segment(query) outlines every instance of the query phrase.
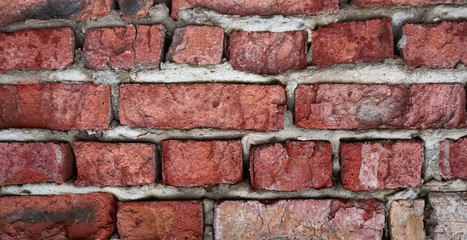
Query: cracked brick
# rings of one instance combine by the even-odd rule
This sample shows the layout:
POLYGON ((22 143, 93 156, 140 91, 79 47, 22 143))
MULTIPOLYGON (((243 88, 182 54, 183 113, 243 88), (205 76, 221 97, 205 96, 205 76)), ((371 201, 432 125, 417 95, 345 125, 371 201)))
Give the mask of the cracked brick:
POLYGON ((461 138, 457 140, 449 139, 443 140, 440 144, 440 162, 439 164, 441 175, 444 179, 450 179, 454 178, 467 179, 467 138, 461 138))

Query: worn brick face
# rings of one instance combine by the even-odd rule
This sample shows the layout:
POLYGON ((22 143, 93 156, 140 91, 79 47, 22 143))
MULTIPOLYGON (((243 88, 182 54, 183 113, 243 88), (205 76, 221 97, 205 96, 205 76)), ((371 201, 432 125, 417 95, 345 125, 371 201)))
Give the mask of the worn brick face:
POLYGON ((413 5, 430 4, 451 3, 463 3, 466 1, 464 0, 352 0, 353 5, 360 6, 360 7, 377 6, 398 5, 413 5))
POLYGON ((424 215, 425 201, 420 199, 414 200, 401 200, 393 201, 391 205, 389 217, 389 227, 390 231, 391 239, 398 240, 403 240, 407 239, 416 240, 422 240, 426 239, 423 219, 424 215))
POLYGON ((105 129, 109 128, 110 116, 110 87, 105 85, 87 84, 44 83, 43 83, 38 84, 12 85, 0 85, 0 129, 11 128, 44 128, 65 130, 72 129, 105 129))
POLYGON ((91 193, 87 194, 71 194, 43 196, 22 196, 0 197, 0 239, 109 239, 112 235, 116 218, 116 201, 112 194, 106 193, 91 193))
POLYGON ((312 141, 301 142, 295 141, 289 141, 282 143, 252 146, 250 152, 250 166, 251 184, 254 189, 262 189, 282 191, 291 191, 302 190, 312 188, 332 187, 332 148, 330 142, 312 141))
POLYGON ((148 15, 149 11, 150 8, 153 4, 155 0, 118 0, 119 6, 122 13, 122 19, 132 19, 149 16, 148 15))
POLYGON ((0 73, 15 69, 42 69, 63 68, 73 63, 75 42, 73 30, 70 28, 49 28, 47 29, 27 30, 19 31, 12 33, 0 33, 0 73))
POLYGON ((441 175, 444 179, 449 179, 456 178, 467 179, 467 138, 461 138, 457 141, 450 139, 443 140, 440 144, 440 164, 439 164, 441 175))
POLYGON ((467 239, 467 192, 449 193, 434 192, 428 195, 428 202, 431 208, 429 212, 428 219, 426 220, 427 226, 428 239, 446 240, 457 239, 467 239))
POLYGON ((120 120, 123 124, 135 127, 170 128, 181 128, 185 129, 200 128, 237 129, 274 130, 283 128, 283 117, 286 107, 286 101, 284 88, 280 86, 268 85, 217 84, 167 84, 163 85, 137 84, 120 86, 120 120))
POLYGON ((189 141, 170 140, 162 142, 162 152, 163 150, 162 169, 163 183, 168 185, 181 186, 210 186, 222 183, 234 184, 243 180, 242 157, 241 141, 189 141))

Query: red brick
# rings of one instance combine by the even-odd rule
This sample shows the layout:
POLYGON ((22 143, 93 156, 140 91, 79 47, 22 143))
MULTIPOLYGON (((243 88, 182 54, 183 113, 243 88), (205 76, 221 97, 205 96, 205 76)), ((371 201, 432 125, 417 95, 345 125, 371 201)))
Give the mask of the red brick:
POLYGON ((100 186, 109 185, 129 185, 148 184, 155 181, 156 175, 155 157, 156 155, 154 144, 134 143, 110 143, 88 142, 74 142, 74 150, 78 172, 75 184, 80 186, 85 185, 96 185, 100 186))
POLYGON ((134 127, 169 128, 181 128, 185 129, 200 128, 269 130, 283 129, 283 115, 286 109, 286 100, 284 88, 280 86, 264 85, 220 84, 160 84, 156 85, 142 84, 132 84, 120 86, 120 120, 122 124, 134 127))
POLYGON ((449 139, 443 140, 440 144, 440 162, 439 166, 441 171, 441 176, 445 179, 459 178, 463 179, 467 179, 467 138, 461 138, 457 140, 449 139))
POLYGON ((201 7, 213 10, 223 14, 238 15, 246 16, 247 15, 282 15, 305 14, 327 12, 337 12, 338 8, 338 0, 261 0, 263 1, 249 0, 245 1, 241 0, 221 0, 172 0, 172 18, 178 18, 178 11, 186 8, 201 7))
POLYGON ((109 239, 113 232, 116 219, 116 201, 112 194, 106 193, 91 193, 87 194, 71 194, 43 196, 22 196, 0 197, 0 239, 109 239))
POLYGON ((191 239, 189 240, 203 239, 203 207, 201 201, 172 201, 170 202, 164 201, 162 202, 121 202, 118 204, 117 223, 118 232, 121 239, 191 239))
POLYGON ((29 19, 44 19, 42 20, 61 18, 81 21, 89 19, 94 19, 105 16, 109 14, 113 4, 113 0, 32 0, 2 0, 0 3, 0 24, 7 24, 21 21, 29 19))
POLYGON ((150 7, 154 4, 154 0, 118 0, 119 6, 122 13, 122 19, 134 19, 142 17, 146 17, 148 16, 150 7))
POLYGON ((212 186, 221 183, 233 184, 243 180, 242 157, 242 149, 240 141, 192 141, 168 140, 162 142, 162 149, 163 153, 162 162, 162 175, 164 184, 176 186, 212 186))
POLYGON ((74 54, 75 42, 73 30, 69 28, 50 28, 48 29, 27 30, 11 33, 0 33, 0 73, 15 69, 42 69, 63 68, 74 62, 74 54))
POLYGON ((467 34, 467 22, 442 22, 440 25, 432 26, 413 24, 405 24, 403 29, 406 42, 402 50, 404 61, 409 69, 413 69, 417 67, 424 66, 431 68, 453 68, 459 63, 467 64, 467 42, 466 38, 467 34))
POLYGON ((287 142, 282 143, 252 146, 250 157, 250 166, 251 184, 254 189, 262 189, 284 191, 293 191, 314 188, 332 187, 332 147, 329 142, 319 141, 310 141, 306 142, 292 141, 287 142))
POLYGON ((353 4, 353 5, 361 7, 376 6, 398 5, 416 5, 429 4, 450 3, 463 3, 466 1, 464 0, 352 0, 353 4))
POLYGON ((228 48, 230 61, 234 69, 250 71, 255 73, 264 74, 277 74, 292 69, 304 69, 306 66, 307 44, 307 33, 304 31, 275 33, 269 32, 235 32, 230 34, 228 48))
POLYGON ((322 199, 324 200, 283 200, 267 204, 256 201, 225 201, 215 206, 215 213, 214 226, 216 239, 220 240, 229 239, 312 239, 316 238, 321 239, 381 239, 385 220, 383 203, 375 200, 365 200, 359 201, 322 199))
POLYGON ((45 83, 38 84, 12 85, 0 85, 0 129, 9 128, 44 128, 65 130, 74 129, 108 129, 110 120, 110 87, 105 85, 85 84, 45 83))
POLYGON ((362 190, 385 189, 413 187, 418 186, 421 182, 421 169, 424 158, 423 149, 423 142, 415 140, 399 140, 397 141, 377 141, 369 142, 341 143, 341 175, 344 188, 355 191, 362 190))
POLYGON ((74 158, 72 150, 68 144, 60 143, 0 143, 0 185, 9 184, 17 184, 41 182, 53 182, 62 183, 69 179, 73 176, 74 162, 74 158))
POLYGON ((408 87, 401 85, 371 85, 349 84, 316 84, 314 85, 300 85, 296 91, 296 116, 295 121, 298 126, 308 128, 333 129, 404 129, 449 128, 463 127, 466 120, 466 94, 463 84, 415 84, 408 87))
POLYGON ((322 66, 334 64, 347 63, 358 61, 367 62, 383 61, 388 58, 394 58, 392 27, 390 18, 383 18, 364 21, 355 21, 335 24, 328 26, 319 28, 318 30, 312 32, 312 49, 313 57, 312 61, 313 65, 322 66))
POLYGON ((224 30, 218 27, 196 26, 188 26, 181 28, 177 28, 174 34, 172 44, 169 49, 167 56, 168 59, 176 63, 201 64, 217 64, 221 63, 224 45, 224 30))
POLYGON ((403 240, 407 239, 416 240, 426 240, 423 217, 424 218, 425 201, 421 199, 410 199, 408 200, 398 200, 391 203, 389 218, 389 227, 391 239, 398 240, 403 240))
POLYGON ((87 68, 99 70, 114 69, 124 69, 129 70, 136 67, 145 68, 158 68, 162 59, 165 34, 164 26, 160 25, 140 25, 138 26, 131 26, 115 28, 103 28, 90 30, 86 32, 84 47, 85 57, 85 64, 87 68))

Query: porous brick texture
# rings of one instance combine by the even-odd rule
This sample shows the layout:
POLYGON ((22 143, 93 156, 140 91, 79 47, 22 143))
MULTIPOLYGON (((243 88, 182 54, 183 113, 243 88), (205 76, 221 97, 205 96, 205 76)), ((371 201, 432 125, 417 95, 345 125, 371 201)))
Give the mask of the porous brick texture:
POLYGON ((233 184, 243 180, 242 155, 241 143, 239 140, 231 141, 191 141, 169 140, 162 143, 163 152, 162 163, 162 169, 163 183, 168 185, 181 186, 211 186, 220 183, 226 183, 233 184))
POLYGON ((416 140, 400 140, 398 141, 379 141, 369 142, 341 143, 341 160, 342 170, 341 168, 342 182, 344 188, 354 191, 364 190, 402 188, 418 186, 421 182, 421 169, 424 158, 423 147, 423 142, 416 140))
POLYGON ((69 144, 63 143, 25 143, 17 142, 15 143, 0 143, 0 185, 11 184, 17 184, 41 182, 53 182, 62 183, 71 178, 74 173, 74 159, 73 152, 69 144))
POLYGON ((461 138, 457 140, 449 139, 443 140, 440 144, 440 164, 439 164, 441 175, 444 179, 449 179, 456 178, 467 179, 467 138, 461 138))
POLYGON ((293 191, 314 188, 323 188, 332 186, 332 148, 330 142, 318 141, 306 141, 302 142, 296 141, 289 141, 285 143, 281 143, 252 146, 250 156, 250 174, 251 184, 253 189, 261 189, 281 191, 293 191))
POLYGON ((122 19, 134 19, 148 16, 149 10, 150 8, 153 4, 155 0, 118 0, 118 2, 122 15, 121 14, 122 19))
POLYGON ((285 91, 283 87, 275 85, 214 84, 168 84, 164 85, 138 84, 128 84, 120 86, 120 120, 123 124, 134 127, 169 128, 179 128, 183 129, 202 128, 235 129, 276 130, 283 128, 283 115, 286 109, 285 91))
POLYGON ((0 85, 0 129, 11 128, 39 128, 60 129, 64 130, 71 129, 105 129, 109 128, 110 119, 110 85, 82 84, 50 83, 34 84, 0 85))
POLYGON ((434 193, 430 193, 428 197, 428 201, 431 207, 427 221, 428 236, 432 239, 444 240, 455 239, 467 239, 467 192, 451 193, 446 193, 436 192, 434 193))
POLYGON ((426 239, 423 219, 424 217, 424 213, 425 201, 419 199, 413 200, 404 200, 392 201, 390 209, 390 225, 389 227, 390 231, 391 239, 398 240, 412 239, 415 240, 422 240, 426 239))
MULTIPOLYGON (((27 30, 19 31, 12 33, 0 33, 0 73, 15 69, 42 69, 63 68, 74 62, 74 56, 75 40, 72 28, 49 28, 47 29, 27 30)), ((2 11, 0 2, 0 12, 2 11)))
POLYGON ((220 240, 227 239, 275 239, 279 238, 292 239, 311 239, 315 237, 323 239, 381 239, 384 226, 384 203, 374 200, 364 200, 360 201, 348 200, 281 200, 276 202, 264 203, 257 201, 225 201, 216 205, 214 222, 215 238, 220 240))
POLYGON ((194 240, 203 239, 203 206, 201 201, 164 201, 162 202, 121 202, 118 204, 117 223, 118 232, 121 239, 185 239, 194 240))
POLYGON ((451 3, 463 3, 466 1, 464 0, 352 0, 352 3, 357 6, 363 7, 374 6, 379 6, 398 5, 415 5, 430 4, 451 3))
POLYGON ((114 224, 116 220, 116 201, 112 194, 106 193, 90 193, 88 194, 67 194, 55 196, 50 195, 46 196, 20 196, 0 197, 0 239, 107 239, 111 237, 114 229, 114 224))
POLYGON ((132 143, 110 143, 88 142, 74 142, 74 152, 76 156, 77 174, 76 185, 129 185, 148 184, 154 182, 156 177, 156 162, 155 158, 156 154, 154 144, 132 143))

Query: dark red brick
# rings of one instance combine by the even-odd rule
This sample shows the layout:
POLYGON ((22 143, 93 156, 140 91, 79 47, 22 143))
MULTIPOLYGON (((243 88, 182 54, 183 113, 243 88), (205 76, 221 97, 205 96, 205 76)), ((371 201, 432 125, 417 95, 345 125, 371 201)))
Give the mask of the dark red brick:
POLYGON ((238 15, 246 16, 247 15, 282 15, 305 14, 327 12, 337 12, 338 8, 338 0, 261 0, 263 1, 249 0, 245 1, 241 0, 221 0, 172 0, 172 18, 178 18, 178 11, 186 8, 201 7, 213 10, 223 14, 238 15))
POLYGON ((154 0, 118 0, 119 6, 122 13, 122 19, 133 19, 143 17, 147 17, 149 12, 150 7, 154 4, 154 0))
POLYGON ((383 18, 364 21, 355 21, 335 24, 328 26, 319 28, 318 30, 312 32, 312 61, 313 65, 322 66, 334 64, 347 63, 358 61, 367 62, 383 61, 388 58, 394 58, 392 27, 390 18, 383 18))
POLYGON ((170 201, 172 202, 164 201, 160 202, 121 202, 118 204, 117 223, 118 232, 121 239, 180 239, 199 240, 203 239, 203 206, 201 201, 170 201))
POLYGON ((440 144, 440 161, 439 168, 440 166, 441 176, 445 179, 449 179, 456 178, 467 179, 467 138, 461 138, 458 140, 449 139, 443 140, 440 144))
POLYGON ((44 128, 65 130, 74 129, 108 129, 110 120, 110 87, 105 85, 85 84, 45 83, 38 84, 12 85, 0 85, 0 129, 9 128, 44 128))
POLYGON ((7 24, 21 21, 29 19, 44 19, 42 20, 61 18, 81 21, 89 19, 94 19, 108 15, 113 5, 113 0, 2 0, 0 3, 0 24, 7 24))
POLYGON ((72 149, 68 144, 62 143, 0 143, 0 185, 9 184, 17 184, 41 182, 53 182, 62 183, 71 178, 74 172, 74 158, 72 149))
POLYGON ((431 68, 453 68, 459 63, 467 64, 467 42, 466 38, 467 34, 467 22, 442 22, 440 25, 432 26, 413 24, 405 24, 403 29, 406 42, 402 50, 405 63, 409 69, 413 69, 417 67, 424 66, 431 68))
POLYGON ((251 184, 254 189, 262 189, 282 191, 293 191, 314 188, 332 187, 332 147, 329 142, 319 141, 309 141, 305 142, 293 141, 289 141, 285 143, 282 143, 252 146, 250 157, 250 166, 251 184))
POLYGON ((466 117, 465 107, 466 103, 466 94, 463 84, 415 84, 408 87, 401 85, 371 85, 349 84, 316 84, 314 85, 300 85, 296 91, 296 116, 295 121, 298 126, 309 128, 332 129, 405 129, 450 128, 461 127, 465 125, 466 117))
POLYGON ((74 62, 74 54, 75 42, 73 30, 70 28, 50 28, 48 29, 27 30, 11 33, 0 33, 0 73, 15 69, 42 69, 63 68, 74 62))
POLYGON ((112 235, 116 218, 116 201, 112 194, 106 193, 91 193, 87 194, 72 194, 41 196, 22 196, 0 197, 0 239, 109 239, 112 235))
POLYGON ((100 186, 109 185, 129 185, 148 184, 154 182, 156 177, 156 167, 155 160, 156 152, 154 144, 134 143, 110 143, 88 142, 74 142, 74 150, 78 172, 75 184, 80 186, 87 185, 96 185, 100 186))
POLYGON ((177 63, 200 64, 217 64, 221 63, 224 46, 224 30, 218 27, 196 26, 188 26, 181 28, 177 28, 174 34, 172 43, 167 54, 167 58, 171 61, 177 63))
POLYGON ((162 160, 162 175, 164 184, 176 186, 212 186, 221 183, 233 184, 243 180, 242 157, 242 149, 240 140, 236 141, 190 141, 168 140, 162 142, 162 149, 163 153, 162 160))
POLYGON ((399 5, 415 5, 430 4, 451 3, 465 3, 465 0, 352 0, 353 4, 360 7, 377 6, 399 5))
POLYGON ((156 85, 144 84, 132 84, 120 86, 120 120, 122 124, 134 127, 169 128, 180 128, 184 129, 201 128, 236 129, 274 130, 283 128, 283 115, 286 109, 286 100, 284 88, 280 86, 264 85, 220 84, 160 84, 156 85))
POLYGON ((377 141, 369 142, 341 143, 341 175, 344 188, 355 191, 362 190, 385 189, 413 187, 418 186, 421 182, 421 168, 424 160, 423 147, 423 142, 415 140, 399 140, 397 141, 377 141))
POLYGON ((264 74, 277 74, 292 69, 304 69, 306 66, 307 44, 307 33, 304 31, 295 31, 293 32, 284 32, 280 33, 266 32, 235 32, 230 34, 228 48, 230 61, 234 69, 250 71, 255 73, 264 74))
POLYGON ((85 63, 86 67, 98 70, 115 69, 124 69, 129 70, 136 67, 145 68, 158 68, 162 59, 165 33, 163 25, 139 25, 137 26, 131 26, 115 28, 103 28, 90 30, 86 32, 84 47, 85 57, 85 63))

